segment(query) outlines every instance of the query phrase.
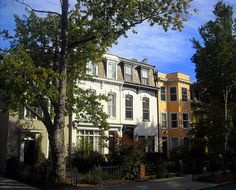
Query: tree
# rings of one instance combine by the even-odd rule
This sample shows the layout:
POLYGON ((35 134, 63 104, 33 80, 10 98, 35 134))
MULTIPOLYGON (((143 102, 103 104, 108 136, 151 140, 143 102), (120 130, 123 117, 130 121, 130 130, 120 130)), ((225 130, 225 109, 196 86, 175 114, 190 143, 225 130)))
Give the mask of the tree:
POLYGON ((188 14, 189 4, 192 0, 96 0, 77 0, 75 7, 69 10, 69 0, 61 0, 61 13, 51 11, 37 10, 33 8, 22 0, 15 0, 25 5, 31 10, 22 18, 15 16, 16 28, 14 36, 9 36, 7 31, 3 30, 1 33, 6 39, 11 40, 11 46, 9 50, 5 50, 3 61, 0 67, 1 77, 1 86, 4 90, 6 95, 7 108, 11 110, 16 110, 23 105, 31 112, 39 117, 44 124, 48 131, 53 162, 53 174, 52 178, 55 183, 59 183, 63 182, 65 175, 65 161, 64 138, 65 116, 69 113, 77 112, 88 118, 87 114, 92 115, 91 120, 98 126, 107 126, 106 117, 96 97, 88 96, 88 92, 82 90, 77 85, 80 80, 89 79, 85 76, 86 66, 86 62, 90 61, 94 62, 101 61, 102 54, 122 35, 126 36, 128 30, 145 21, 152 25, 156 24, 161 25, 165 31, 170 27, 175 30, 181 30, 188 14), (55 110, 53 118, 48 114, 47 105, 48 99, 55 110), (42 117, 32 109, 32 106, 40 106, 44 113, 42 117), (93 105, 98 105, 100 109, 94 109, 93 105), (47 13, 47 15, 42 16, 41 13, 47 13))
POLYGON ((230 101, 232 100, 233 90, 235 89, 236 75, 236 40, 234 34, 235 31, 233 17, 233 10, 232 8, 221 1, 216 4, 213 12, 215 16, 215 20, 207 22, 206 24, 199 28, 199 32, 203 40, 203 45, 197 40, 193 38, 193 44, 196 51, 191 60, 196 64, 196 74, 197 82, 206 90, 211 106, 215 107, 215 111, 219 111, 219 105, 223 105, 223 115, 223 122, 217 121, 222 115, 218 113, 212 117, 212 115, 208 118, 211 119, 211 124, 215 122, 215 126, 219 125, 223 129, 220 134, 223 134, 224 138, 223 142, 224 144, 223 150, 224 158, 226 159, 226 154, 228 150, 228 141, 231 125, 230 101), (217 119, 217 115, 219 116, 217 119))

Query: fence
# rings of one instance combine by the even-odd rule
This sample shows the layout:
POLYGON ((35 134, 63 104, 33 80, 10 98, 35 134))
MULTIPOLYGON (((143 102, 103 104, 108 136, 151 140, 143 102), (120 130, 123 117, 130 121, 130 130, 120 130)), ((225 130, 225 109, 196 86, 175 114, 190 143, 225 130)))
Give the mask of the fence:
MULTIPOLYGON (((91 170, 85 175, 84 175, 86 179, 89 183, 95 183, 99 182, 103 180, 109 180, 120 179, 123 177, 124 171, 124 167, 122 166, 109 166, 103 167, 97 166, 91 170)), ((79 179, 81 179, 81 177, 76 168, 71 168, 73 169, 67 170, 67 179, 70 184, 77 185, 79 179)))

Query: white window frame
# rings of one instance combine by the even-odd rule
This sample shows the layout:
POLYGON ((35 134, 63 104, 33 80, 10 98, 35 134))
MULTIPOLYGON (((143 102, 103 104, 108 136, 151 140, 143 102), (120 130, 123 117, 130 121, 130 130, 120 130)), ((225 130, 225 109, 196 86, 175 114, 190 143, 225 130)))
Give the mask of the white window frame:
POLYGON ((169 129, 168 128, 168 116, 167 112, 161 112, 161 128, 164 129, 169 129), (163 122, 162 118, 163 120, 162 115, 165 114, 166 116, 166 122, 165 120, 166 124, 166 127, 164 128, 163 126, 163 122))
POLYGON ((112 79, 117 79, 117 62, 112 60, 107 60, 107 69, 106 67, 107 73, 107 78, 112 79), (115 64, 115 77, 113 78, 111 73, 108 71, 110 71, 109 68, 109 63, 111 63, 115 64))
POLYGON ((124 77, 125 81, 129 82, 133 82, 133 69, 132 65, 130 65, 126 64, 124 68, 124 77), (131 70, 131 74, 127 74, 126 72, 126 68, 130 68, 131 70), (127 76, 131 77, 130 78, 130 80, 128 80, 127 76))
POLYGON ((179 127, 179 122, 178 113, 176 112, 171 112, 170 115, 170 128, 173 129, 178 129, 179 127), (176 114, 177 116, 177 121, 176 119, 177 123, 177 127, 175 128, 172 127, 172 116, 171 118, 172 114, 176 114))
MULTIPOLYGON (((34 120, 39 120, 39 118, 31 112, 28 110, 27 109, 25 106, 24 109, 23 118, 27 120, 31 119, 34 120), (29 112, 29 116, 28 114, 29 112)), ((31 107, 31 109, 33 109, 39 114, 42 116, 43 116, 43 112, 41 108, 39 107, 31 107)))
POLYGON ((166 91, 167 88, 165 86, 161 86, 160 89, 160 100, 162 101, 166 101, 166 97, 167 97, 166 94, 167 94, 166 91), (164 95, 165 99, 165 100, 162 100, 162 95, 164 95), (165 92, 163 93, 162 94, 162 89, 163 87, 165 92))
POLYGON ((84 138, 84 139, 87 138, 89 142, 89 138, 91 137, 93 138, 93 142, 92 146, 94 151, 96 151, 100 153, 102 152, 102 136, 101 131, 92 129, 77 129, 76 132, 76 144, 79 145, 81 139, 84 138), (96 141, 97 143, 97 139, 98 140, 100 144, 95 144, 96 141), (91 132, 92 130, 93 134, 89 134, 89 132, 91 132), (79 133, 79 131, 83 131, 83 133, 79 133), (86 135, 85 132, 85 131, 88 131, 86 135))
POLYGON ((133 105, 134 100, 133 96, 128 94, 126 94, 125 97, 125 119, 128 120, 133 120, 134 116, 134 103, 133 105), (132 97, 132 103, 131 112, 132 114, 131 118, 127 118, 126 113, 126 107, 127 109, 126 101, 126 97, 132 97))
POLYGON ((147 97, 143 97, 142 100, 142 113, 144 116, 144 111, 148 111, 148 119, 144 119, 143 117, 143 121, 150 121, 150 99, 147 97), (148 100, 148 110, 146 109, 144 110, 143 102, 145 99, 148 100))
POLYGON ((187 112, 183 112, 182 115, 182 128, 185 129, 189 129, 190 127, 189 113, 187 112), (184 122, 188 121, 186 122, 188 122, 188 127, 186 127, 188 128, 184 127, 184 122), (186 114, 188 118, 188 120, 184 120, 184 114, 186 114))
POLYGON ((182 87, 181 90, 181 96, 182 102, 187 102, 188 100, 188 89, 186 87, 182 87), (186 94, 183 94, 183 89, 186 89, 186 94), (186 96, 186 100, 183 100, 183 95, 186 96))
POLYGON ((86 74, 93 76, 98 76, 98 65, 93 63, 90 61, 88 63, 87 61, 86 68, 86 74), (92 67, 96 68, 95 69, 95 73, 93 73, 93 68, 92 67))
POLYGON ((141 71, 141 84, 146 85, 149 85, 149 79, 148 74, 149 76, 149 70, 144 68, 142 68, 141 71), (148 83, 144 84, 143 79, 146 79, 148 81, 146 82, 148 83), (144 77, 144 74, 142 73, 147 72, 147 77, 144 77))
POLYGON ((172 86, 170 87, 169 88, 169 101, 172 102, 176 102, 178 100, 178 96, 177 87, 176 86, 172 86), (176 90, 176 94, 175 92, 176 96, 176 100, 171 100, 171 88, 175 88, 176 90))
POLYGON ((110 118, 115 118, 116 116, 116 107, 117 107, 116 103, 117 105, 116 101, 117 103, 116 98, 116 93, 112 92, 109 92, 108 95, 109 99, 110 97, 114 97, 115 98, 111 100, 114 100, 114 102, 110 100, 108 102, 108 114, 110 118))

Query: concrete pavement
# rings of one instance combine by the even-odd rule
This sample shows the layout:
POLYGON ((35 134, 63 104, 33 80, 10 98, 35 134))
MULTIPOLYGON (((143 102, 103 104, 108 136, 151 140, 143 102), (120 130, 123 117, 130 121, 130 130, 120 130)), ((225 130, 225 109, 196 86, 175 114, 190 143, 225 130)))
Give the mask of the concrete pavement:
MULTIPOLYGON (((75 187, 72 189, 83 190, 205 190, 235 190, 236 188, 236 183, 232 184, 220 184, 208 183, 192 181, 191 175, 188 176, 180 177, 165 179, 154 180, 142 182, 133 182, 126 184, 122 184, 107 186, 98 186, 90 188, 88 187, 81 187, 77 188, 75 187)), ((0 176, 0 190, 10 190, 15 189, 24 190, 40 190, 39 188, 33 187, 20 182, 15 180, 4 178, 0 176)), ((70 189, 72 188, 67 188, 70 189)))
POLYGON ((29 185, 27 185, 18 181, 14 180, 1 177, 0 178, 0 190, 11 190, 15 189, 22 190, 20 189, 25 190, 39 190, 39 188, 33 187, 29 185))
MULTIPOLYGON (((212 183, 208 183, 192 181, 192 179, 191 175, 188 176, 180 177, 165 179, 158 180, 154 180, 142 182, 137 182, 126 184, 122 184, 104 187, 105 186, 99 186, 92 188, 81 188, 81 190, 158 190, 198 190, 207 188, 208 189, 214 189, 219 185, 212 183)), ((227 188, 226 189, 222 189, 222 190, 226 190, 227 188)), ((232 187, 233 188, 236 186, 232 187)))

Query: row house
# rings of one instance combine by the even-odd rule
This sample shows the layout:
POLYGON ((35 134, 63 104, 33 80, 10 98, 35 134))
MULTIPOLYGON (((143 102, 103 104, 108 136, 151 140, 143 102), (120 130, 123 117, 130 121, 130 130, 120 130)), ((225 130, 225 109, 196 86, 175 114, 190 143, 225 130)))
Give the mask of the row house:
MULTIPOLYGON (((75 127, 72 134, 72 141, 74 146, 75 146, 81 143, 83 139, 87 139, 93 146, 93 149, 103 154, 108 154, 109 148, 113 148, 114 144, 114 136, 118 135, 120 137, 125 135, 135 140, 144 140, 148 142, 144 150, 153 152, 158 151, 158 138, 157 115, 157 90, 154 79, 155 67, 151 65, 133 60, 129 60, 115 55, 105 54, 103 62, 95 64, 89 63, 87 65, 89 74, 94 76, 97 81, 82 81, 80 85, 83 88, 97 94, 103 94, 109 97, 109 102, 102 102, 105 111, 109 116, 108 120, 109 126, 109 131, 105 131, 105 135, 109 137, 109 141, 104 145, 102 142, 102 131, 91 124, 81 121, 75 127)), ((77 118, 74 113, 74 118, 77 118)))
MULTIPOLYGON (((102 101, 103 109, 108 115, 109 131, 104 131, 81 119, 77 122, 78 115, 73 114, 72 121, 73 125, 71 133, 69 130, 69 119, 66 117, 65 140, 66 148, 70 143, 74 146, 80 146, 85 139, 91 146, 94 150, 100 153, 105 154, 109 153, 109 148, 114 148, 116 136, 122 137, 126 136, 136 141, 140 141, 145 142, 144 152, 162 152, 166 154, 174 147, 179 145, 188 144, 190 125, 190 91, 189 93, 190 81, 189 76, 179 73, 166 74, 155 71, 155 67, 149 64, 109 54, 105 54, 102 61, 96 64, 88 63, 88 74, 92 75, 95 81, 82 81, 79 83, 80 87, 95 94, 103 94, 109 97, 109 102, 102 101), (103 134, 108 138, 108 142, 102 138, 103 134)), ((47 132, 42 122, 25 110, 24 109, 20 115, 10 115, 0 112, 0 172, 5 169, 6 157, 16 157, 19 162, 31 164, 35 161, 35 151, 40 140, 42 153, 48 158, 49 154, 49 142, 47 132)), ((40 108, 36 111, 40 112, 40 108)))
POLYGON ((172 148, 182 145, 188 146, 189 142, 190 120, 191 107, 190 94, 190 86, 191 82, 188 75, 180 73, 176 73, 166 74, 159 72, 157 72, 157 87, 159 88, 158 97, 158 101, 159 133, 160 131, 159 137, 160 147, 160 151, 167 155, 172 148))

